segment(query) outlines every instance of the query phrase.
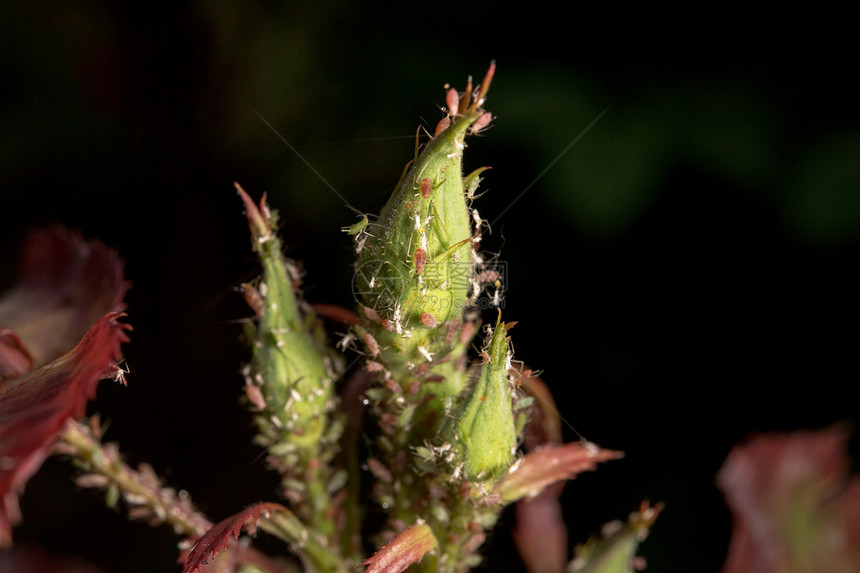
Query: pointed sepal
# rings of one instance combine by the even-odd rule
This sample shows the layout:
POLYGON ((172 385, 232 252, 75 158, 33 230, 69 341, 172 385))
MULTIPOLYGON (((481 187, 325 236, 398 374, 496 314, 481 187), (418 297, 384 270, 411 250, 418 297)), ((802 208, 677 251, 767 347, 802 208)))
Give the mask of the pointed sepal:
POLYGON ((414 563, 419 563, 424 556, 438 547, 438 542, 431 528, 425 523, 417 523, 398 534, 378 550, 374 555, 362 562, 360 566, 366 566, 364 573, 400 573, 414 563))

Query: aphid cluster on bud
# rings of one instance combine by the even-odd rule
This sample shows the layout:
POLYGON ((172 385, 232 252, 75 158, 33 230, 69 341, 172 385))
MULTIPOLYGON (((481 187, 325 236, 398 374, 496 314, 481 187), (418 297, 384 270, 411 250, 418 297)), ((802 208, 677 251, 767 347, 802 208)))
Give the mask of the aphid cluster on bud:
POLYGON ((467 136, 486 127, 492 116, 482 108, 494 71, 492 64, 482 83, 474 90, 470 77, 463 93, 446 85, 446 116, 433 137, 407 166, 395 191, 373 225, 373 233, 366 233, 370 225, 363 220, 348 230, 356 237, 356 248, 359 253, 355 285, 364 306, 378 314, 366 324, 386 353, 390 349, 389 361, 416 367, 422 363, 443 358, 449 352, 430 330, 461 318, 473 308, 485 284, 475 277, 484 269, 477 249, 485 223, 472 205, 484 167, 462 176, 462 156, 467 136))

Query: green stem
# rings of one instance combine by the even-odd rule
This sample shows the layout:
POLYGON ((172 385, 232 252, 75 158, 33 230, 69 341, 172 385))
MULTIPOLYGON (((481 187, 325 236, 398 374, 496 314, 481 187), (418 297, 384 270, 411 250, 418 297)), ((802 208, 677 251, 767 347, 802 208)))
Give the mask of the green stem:
POLYGON ((134 470, 123 463, 114 444, 101 444, 90 428, 84 424, 70 421, 58 436, 61 442, 58 452, 69 454, 82 462, 87 470, 105 476, 111 484, 120 490, 130 505, 148 508, 152 516, 163 522, 170 524, 177 533, 192 538, 200 537, 212 527, 212 523, 193 508, 187 499, 178 498, 173 490, 160 487, 154 474, 134 470))
POLYGON ((291 513, 274 512, 268 519, 262 519, 258 522, 258 526, 265 531, 296 547, 299 553, 304 557, 305 565, 312 567, 311 571, 318 573, 346 573, 350 570, 341 559, 337 552, 332 550, 324 539, 318 539, 318 535, 304 525, 298 517, 291 513))

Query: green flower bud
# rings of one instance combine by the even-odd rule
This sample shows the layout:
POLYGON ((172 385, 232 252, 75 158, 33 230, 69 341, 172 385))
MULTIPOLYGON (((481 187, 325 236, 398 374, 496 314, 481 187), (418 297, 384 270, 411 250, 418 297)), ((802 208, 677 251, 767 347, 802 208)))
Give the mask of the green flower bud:
POLYGON ((474 268, 473 238, 466 186, 462 172, 462 159, 466 135, 484 127, 491 117, 482 107, 494 70, 491 66, 481 86, 473 94, 470 82, 464 95, 449 92, 449 115, 440 125, 435 135, 405 172, 399 185, 375 222, 368 225, 366 232, 356 231, 360 254, 357 265, 356 286, 364 305, 374 311, 393 332, 422 338, 422 333, 459 316, 471 300, 474 268))
POLYGON ((513 462, 517 443, 517 435, 512 407, 512 390, 508 375, 511 357, 507 332, 515 323, 502 323, 500 314, 491 338, 482 352, 484 359, 477 381, 462 404, 454 410, 442 431, 442 436, 455 453, 452 459, 457 469, 461 466, 467 479, 494 479, 503 474, 513 462))
POLYGON ((290 266, 282 254, 280 241, 274 231, 276 213, 270 212, 265 204, 265 196, 258 207, 237 184, 237 189, 245 205, 255 249, 259 256, 263 267, 262 280, 258 287, 244 285, 245 296, 257 315, 257 324, 250 338, 254 340, 254 357, 252 369, 247 378, 249 399, 262 411, 257 421, 268 445, 278 442, 303 446, 317 444, 325 429, 327 412, 331 407, 333 383, 327 370, 324 351, 317 346, 317 340, 312 329, 313 316, 304 316, 300 313, 289 270, 290 266))

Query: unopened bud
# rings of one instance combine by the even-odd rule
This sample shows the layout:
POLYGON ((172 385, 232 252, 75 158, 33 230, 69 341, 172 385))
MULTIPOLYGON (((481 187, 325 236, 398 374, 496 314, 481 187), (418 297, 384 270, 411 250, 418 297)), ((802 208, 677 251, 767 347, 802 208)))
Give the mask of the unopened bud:
POLYGON ((512 391, 508 375, 510 364, 509 339, 506 332, 516 323, 502 323, 500 315, 490 340, 483 352, 488 359, 482 366, 476 384, 469 390, 464 402, 454 411, 444 427, 442 435, 460 453, 455 457, 457 465, 462 463, 466 479, 490 479, 498 477, 508 469, 513 461, 517 442, 517 435, 512 407, 512 391))
MULTIPOLYGON (((316 443, 325 430, 327 409, 331 407, 332 382, 327 372, 322 352, 316 346, 315 339, 299 309, 289 271, 289 265, 281 253, 281 244, 274 230, 275 213, 270 213, 263 200, 258 207, 237 184, 237 189, 245 204, 255 250, 259 254, 263 269, 262 282, 249 299, 257 317, 257 325, 252 334, 254 353, 253 367, 247 383, 255 389, 250 392, 258 398, 262 394, 264 406, 257 420, 265 436, 270 441, 285 441, 293 444, 308 445, 316 443)), ((257 399, 254 406, 262 406, 257 399)))
POLYGON ((357 283, 364 305, 373 309, 384 319, 392 321, 400 332, 426 327, 426 315, 432 315, 438 325, 459 317, 470 301, 471 276, 474 271, 473 232, 466 198, 470 190, 465 187, 462 171, 462 159, 466 138, 472 126, 487 115, 482 106, 495 69, 492 65, 476 94, 468 93, 459 101, 457 92, 448 92, 449 125, 430 141, 405 173, 399 185, 368 233, 358 262, 357 283))

